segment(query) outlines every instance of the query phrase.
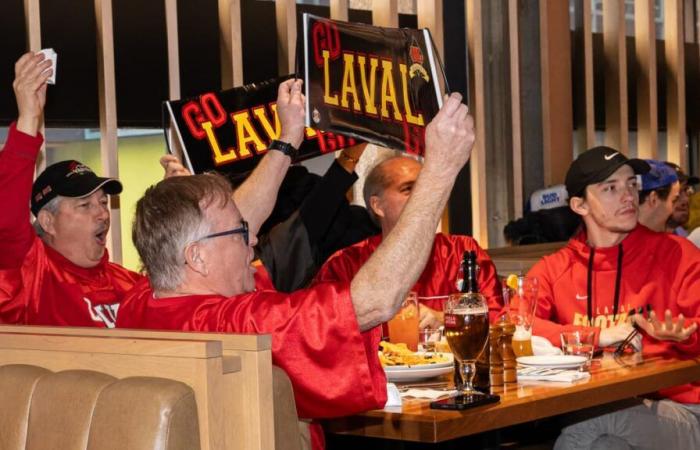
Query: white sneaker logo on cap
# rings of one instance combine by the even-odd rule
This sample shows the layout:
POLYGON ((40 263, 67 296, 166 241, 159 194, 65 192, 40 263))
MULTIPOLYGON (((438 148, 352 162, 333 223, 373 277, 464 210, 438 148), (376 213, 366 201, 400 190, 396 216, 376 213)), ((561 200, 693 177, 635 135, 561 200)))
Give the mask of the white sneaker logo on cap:
POLYGON ((604 159, 608 161, 610 160, 618 154, 618 152, 615 152, 609 155, 605 155, 604 158, 604 159))

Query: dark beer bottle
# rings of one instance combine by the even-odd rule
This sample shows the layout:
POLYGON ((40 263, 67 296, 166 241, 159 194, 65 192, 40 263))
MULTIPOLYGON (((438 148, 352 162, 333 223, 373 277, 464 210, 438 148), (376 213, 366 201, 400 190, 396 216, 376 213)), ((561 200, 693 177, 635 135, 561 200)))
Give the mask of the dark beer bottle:
MULTIPOLYGON (((461 267, 462 282, 460 287, 460 293, 465 293, 481 295, 479 289, 477 276, 480 269, 478 265, 477 259, 475 251, 464 251, 461 267)), ((489 371, 490 351, 488 342, 484 350, 476 361, 476 373, 474 377, 473 384, 474 388, 487 393, 490 391, 489 371)), ((461 386, 462 382, 460 375, 457 361, 455 359, 455 373, 454 380, 457 387, 461 386)))

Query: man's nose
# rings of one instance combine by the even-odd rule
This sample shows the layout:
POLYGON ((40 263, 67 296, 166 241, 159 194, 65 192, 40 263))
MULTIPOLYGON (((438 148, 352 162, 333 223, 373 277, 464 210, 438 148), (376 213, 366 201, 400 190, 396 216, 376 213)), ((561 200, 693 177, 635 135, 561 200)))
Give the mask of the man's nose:
POLYGON ((253 234, 251 234, 249 240, 249 246, 251 247, 255 247, 253 246, 257 245, 258 241, 257 235, 253 234))

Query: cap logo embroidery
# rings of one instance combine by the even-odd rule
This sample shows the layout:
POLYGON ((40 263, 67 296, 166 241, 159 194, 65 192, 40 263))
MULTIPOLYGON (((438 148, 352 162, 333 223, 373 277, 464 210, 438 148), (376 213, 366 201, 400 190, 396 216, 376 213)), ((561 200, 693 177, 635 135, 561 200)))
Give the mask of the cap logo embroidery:
POLYGON ((86 172, 92 172, 90 168, 82 164, 76 163, 78 164, 74 163, 69 166, 69 171, 66 175, 66 177, 69 177, 76 174, 80 174, 86 172))
POLYGON ((611 159, 617 155, 618 155, 618 152, 615 152, 609 155, 605 155, 604 158, 607 161, 611 160, 611 159))

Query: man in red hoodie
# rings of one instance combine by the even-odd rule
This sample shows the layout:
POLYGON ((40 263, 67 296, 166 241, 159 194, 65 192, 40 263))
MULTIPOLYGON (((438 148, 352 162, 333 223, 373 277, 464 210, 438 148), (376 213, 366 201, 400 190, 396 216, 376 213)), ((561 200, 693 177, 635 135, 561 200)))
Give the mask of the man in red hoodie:
MULTIPOLYGON (((563 249, 542 259, 528 274, 539 279, 540 291, 534 331, 558 346, 560 332, 592 327, 596 331, 596 345, 607 347, 621 342, 633 329, 628 318, 633 310, 651 311, 648 318, 635 313, 631 318, 643 331, 642 343, 645 354, 660 354, 676 357, 697 357, 700 353, 700 338, 697 332, 697 323, 700 316, 700 251, 687 240, 664 233, 654 232, 638 223, 639 210, 637 176, 650 170, 643 160, 631 159, 608 147, 596 147, 582 154, 571 166, 566 177, 570 208, 582 217, 583 228, 563 249)), ((664 392, 670 400, 657 401, 643 400, 637 406, 597 417, 565 428, 556 445, 556 449, 623 448, 700 448, 700 428, 694 406, 686 407, 676 402, 700 404, 700 387, 685 385, 664 392)))
MULTIPOLYGON (((290 294, 267 290, 256 290, 251 264, 257 229, 270 213, 262 214, 258 202, 254 202, 255 187, 268 183, 267 179, 244 183, 232 197, 230 185, 221 177, 211 174, 167 178, 149 189, 137 203, 133 234, 135 244, 149 277, 135 287, 120 307, 118 327, 189 330, 272 334, 272 361, 285 370, 292 381, 299 417, 312 419, 335 417, 384 406, 386 399, 386 379, 376 354, 381 334, 379 325, 392 317, 401 305, 408 289, 417 279, 428 258, 436 226, 458 173, 469 157, 474 141, 473 122, 459 94, 452 94, 425 131, 426 151, 424 168, 416 181, 412 196, 392 232, 349 283, 323 283, 290 294)), ((296 83, 290 98, 278 98, 278 111, 290 107, 303 117, 304 107, 299 87, 296 83)), ((315 449, 323 446, 323 434, 315 426, 312 437, 315 449)), ((303 135, 303 119, 292 143, 298 146, 303 135)))
POLYGON ((15 67, 16 78, 13 84, 19 112, 18 121, 11 125, 6 145, 0 153, 0 203, 4 204, 0 217, 0 323, 114 327, 119 304, 123 296, 142 277, 110 261, 105 246, 110 223, 109 196, 120 193, 123 187, 117 179, 97 177, 88 167, 76 161, 63 161, 50 166, 32 183, 37 158, 43 139, 39 132, 46 98, 47 80, 51 74, 50 63, 42 54, 27 53, 18 60, 15 67), (35 230, 30 222, 30 205, 35 218, 35 230))

